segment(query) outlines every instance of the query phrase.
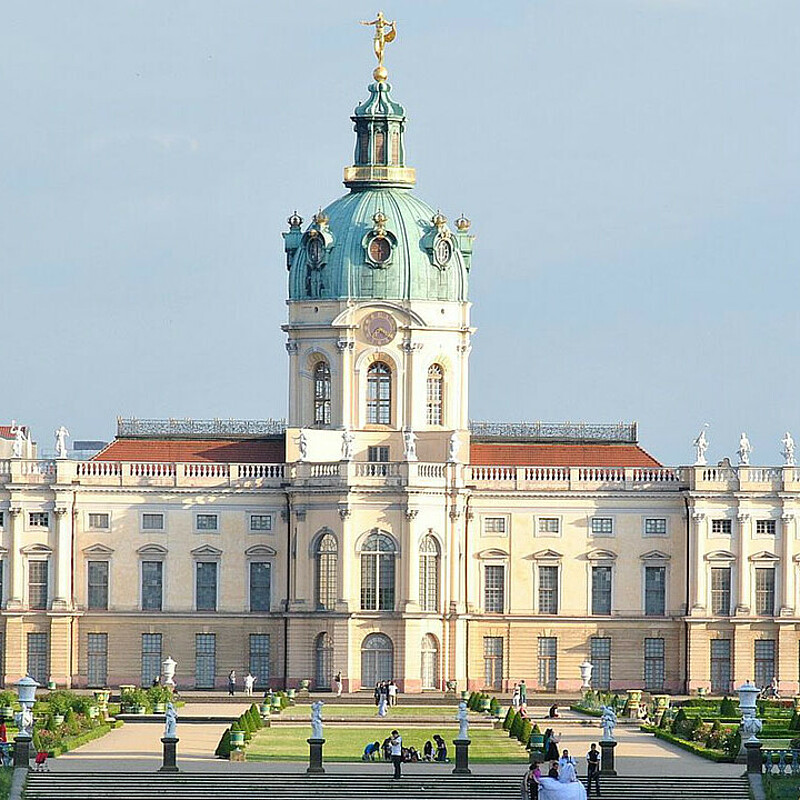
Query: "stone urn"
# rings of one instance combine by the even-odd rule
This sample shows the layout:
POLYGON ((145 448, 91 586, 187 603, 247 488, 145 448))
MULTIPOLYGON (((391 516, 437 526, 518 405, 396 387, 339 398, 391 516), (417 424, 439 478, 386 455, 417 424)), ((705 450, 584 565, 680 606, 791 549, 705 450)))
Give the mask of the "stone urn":
POLYGON ((753 742, 758 742, 757 734, 761 731, 761 721, 756 718, 757 707, 756 702, 759 693, 759 689, 752 682, 748 681, 736 689, 739 696, 739 705, 742 716, 742 738, 749 737, 746 741, 753 742))
POLYGON ((579 666, 581 680, 582 684, 581 688, 585 690, 591 688, 591 680, 593 669, 593 664, 587 660, 584 660, 579 666))
POLYGON ((638 719, 639 706, 642 698, 642 690, 627 690, 627 697, 628 717, 632 719, 638 719))
POLYGON ((169 655, 162 663, 162 671, 163 685, 171 688, 175 688, 174 678, 176 670, 177 664, 169 655))

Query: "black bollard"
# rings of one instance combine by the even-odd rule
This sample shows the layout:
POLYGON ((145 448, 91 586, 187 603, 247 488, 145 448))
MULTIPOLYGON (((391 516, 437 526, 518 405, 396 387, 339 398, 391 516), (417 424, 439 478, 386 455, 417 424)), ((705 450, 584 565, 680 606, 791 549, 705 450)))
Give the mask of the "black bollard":
POLYGON ((177 758, 177 754, 176 750, 179 739, 171 737, 165 738, 160 739, 163 744, 163 754, 162 765, 158 771, 160 772, 171 773, 180 772, 176 762, 177 758))
POLYGON ((24 735, 19 735, 15 737, 14 764, 15 768, 21 767, 28 768, 30 759, 32 737, 24 735))
POLYGON ((466 739, 452 740, 455 747, 455 765, 452 774, 471 774, 469 767, 469 746, 472 740, 466 739))
POLYGON ((617 745, 617 740, 608 740, 600 739, 601 755, 601 765, 600 776, 616 776, 617 774, 615 767, 614 749, 617 745))
POLYGON ((309 765, 305 774, 324 774, 323 760, 322 756, 325 739, 308 739, 309 749, 309 765))

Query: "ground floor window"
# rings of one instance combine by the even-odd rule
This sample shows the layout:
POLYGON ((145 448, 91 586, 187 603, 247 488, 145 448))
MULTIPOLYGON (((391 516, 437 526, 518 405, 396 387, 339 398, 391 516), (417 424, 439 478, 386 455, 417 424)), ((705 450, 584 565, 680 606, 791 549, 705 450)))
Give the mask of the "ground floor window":
POLYGON ((644 655, 644 677, 645 689, 653 691, 662 691, 664 686, 665 676, 665 659, 664 638, 645 638, 644 655))
POLYGON ((372 686, 381 681, 393 679, 393 644, 389 637, 380 633, 367 635, 362 645, 361 678, 362 687, 372 686))
POLYGON ((195 686, 199 689, 207 689, 214 688, 216 669, 216 638, 215 634, 207 633, 196 634, 195 679, 195 686))
POLYGON ((47 633, 27 633, 27 674, 40 684, 46 686, 49 677, 48 660, 48 637, 47 633))
POLYGON ((731 640, 727 639, 718 639, 710 641, 711 687, 712 694, 728 694, 731 690, 731 640))
POLYGON ((555 689, 557 677, 557 637, 538 637, 538 673, 539 687, 545 689, 555 689))
POLYGON ((270 677, 270 667, 271 643, 269 634, 250 634, 249 639, 249 673, 256 678, 256 686, 260 688, 266 688, 270 677))
POLYGON ((426 634, 423 638, 421 644, 421 675, 422 689, 439 689, 439 659, 438 642, 435 636, 431 634, 426 634))
POLYGON ((484 653, 485 685, 487 688, 502 689, 503 674, 503 637, 484 637, 484 653))
POLYGON ((315 672, 314 676, 315 688, 320 689, 329 689, 332 687, 333 673, 333 641, 331 636, 326 632, 322 632, 316 637, 315 644, 315 672))
POLYGON ((755 682, 758 687, 762 687, 769 686, 775 674, 775 640, 762 639, 754 642, 754 666, 755 682))
POLYGON ((152 686, 153 682, 161 673, 162 649, 162 635, 159 633, 148 633, 142 634, 141 655, 141 686, 146 687, 152 686))
POLYGON ((590 661, 593 666, 591 684, 594 689, 607 690, 610 688, 611 671, 611 637, 593 637, 590 641, 590 661))
POLYGON ((87 638, 87 681, 89 687, 101 688, 107 686, 108 656, 108 633, 88 633, 87 638))

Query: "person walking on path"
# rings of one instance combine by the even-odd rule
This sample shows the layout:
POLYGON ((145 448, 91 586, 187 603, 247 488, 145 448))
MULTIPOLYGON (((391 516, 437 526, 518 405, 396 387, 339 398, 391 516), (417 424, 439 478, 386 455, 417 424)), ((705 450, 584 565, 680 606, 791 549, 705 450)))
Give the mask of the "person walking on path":
POLYGON ((538 762, 533 761, 523 777, 521 788, 520 800, 538 800, 538 792, 539 786, 538 781, 541 776, 541 773, 538 762))
POLYGON ((600 771, 600 755, 596 743, 592 743, 586 757, 587 761, 587 795, 591 794, 592 783, 594 783, 597 797, 601 796, 599 779, 600 771))
POLYGON ((520 696, 519 699, 520 705, 527 705, 527 688, 524 679, 520 681, 519 688, 519 692, 520 696))
POLYGON ((229 673, 228 678, 228 692, 229 696, 233 696, 235 692, 236 680, 236 675, 235 670, 232 669, 229 673))
POLYGON ((388 698, 390 706, 396 706, 397 702, 397 698, 398 688, 393 679, 387 685, 388 698))
POLYGON ((401 779, 402 749, 402 738, 397 730, 393 730, 391 733, 390 743, 391 749, 391 758, 394 768, 393 780, 401 779))
POLYGON ((256 677, 249 673, 244 677, 244 682, 245 694, 248 696, 252 696, 256 677))
POLYGON ((343 687, 341 671, 336 673, 334 680, 334 689, 336 693, 337 698, 341 697, 343 687))

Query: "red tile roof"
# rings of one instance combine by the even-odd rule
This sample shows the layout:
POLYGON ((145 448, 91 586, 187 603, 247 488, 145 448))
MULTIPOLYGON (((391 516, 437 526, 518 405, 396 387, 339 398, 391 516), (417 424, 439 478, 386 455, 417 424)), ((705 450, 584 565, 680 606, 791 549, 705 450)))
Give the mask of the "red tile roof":
POLYGON ((493 442, 473 442, 470 449, 470 464, 477 465, 519 466, 587 466, 610 467, 641 467, 660 466, 659 462, 637 445, 629 444, 577 444, 518 442, 513 443, 493 442))
MULTIPOLYGON (((11 432, 11 425, 0 425, 0 438, 13 439, 16 437, 11 432)), ((28 433, 28 426, 22 426, 22 427, 25 432, 27 436, 28 433)))
POLYGON ((252 463, 283 463, 285 458, 285 447, 284 438, 249 440, 157 439, 116 439, 91 460, 114 461, 181 462, 252 463))

